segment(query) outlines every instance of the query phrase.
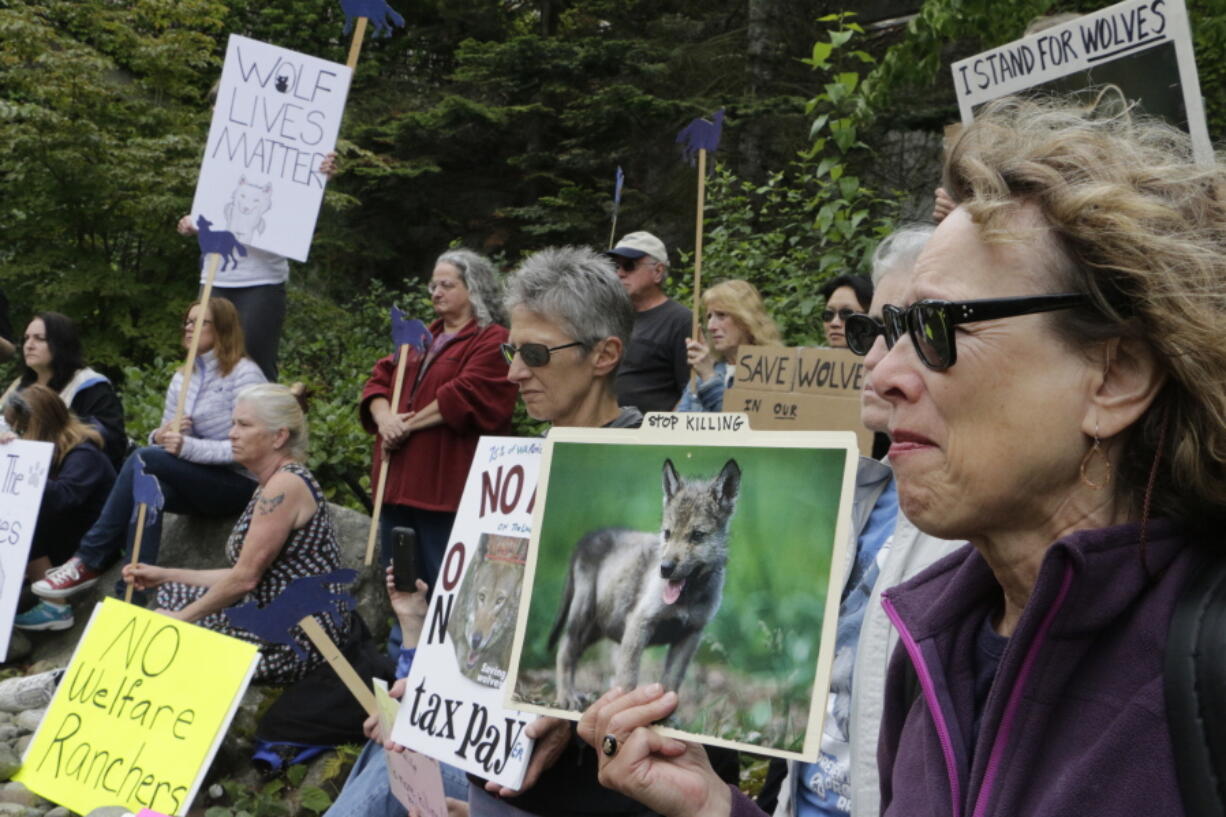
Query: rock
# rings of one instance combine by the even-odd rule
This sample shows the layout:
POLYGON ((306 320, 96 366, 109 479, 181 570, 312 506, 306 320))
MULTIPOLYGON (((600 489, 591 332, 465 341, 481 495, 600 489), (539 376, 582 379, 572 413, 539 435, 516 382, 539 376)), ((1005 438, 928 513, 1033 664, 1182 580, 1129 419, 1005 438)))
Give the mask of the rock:
POLYGON ((7 743, 0 743, 0 780, 6 781, 10 780, 12 776, 21 767, 20 752, 24 752, 24 746, 16 752, 7 743))
POLYGON ((8 802, 0 802, 0 817, 25 817, 28 811, 28 807, 19 804, 8 802))
POLYGON ((33 650, 33 645, 29 637, 22 631, 14 629, 11 634, 7 654, 5 658, 5 663, 13 663, 25 658, 31 654, 33 650))
POLYGON ((36 731, 46 712, 46 707, 37 709, 27 710, 17 714, 15 720, 17 727, 27 732, 31 732, 36 731))
POLYGON ((92 809, 86 817, 131 817, 132 812, 124 806, 105 806, 92 809))
POLYGON ((41 810, 50 805, 47 801, 27 789, 21 782, 11 781, 3 786, 0 790, 0 802, 14 803, 20 805, 41 810))
POLYGON ((0 725, 0 741, 14 741, 20 736, 21 732, 18 726, 11 724, 6 724, 0 725))
MULTIPOLYGON (((367 515, 330 503, 329 508, 337 533, 342 555, 342 566, 359 569, 359 578, 350 591, 358 600, 360 613, 379 644, 386 638, 391 613, 385 589, 383 572, 375 566, 363 568, 370 519, 367 515)), ((227 566, 224 551, 229 534, 237 518, 197 517, 166 513, 159 557, 160 564, 191 569, 208 569, 227 566)), ((39 633, 33 648, 33 658, 37 666, 52 668, 66 666, 96 603, 114 592, 124 559, 107 571, 93 588, 70 599, 75 614, 75 625, 70 629, 56 633, 39 633)))
POLYGON ((44 817, 72 817, 70 810, 62 806, 56 806, 48 811, 44 817))
MULTIPOLYGON (((23 756, 33 738, 33 734, 27 734, 17 739, 17 740, 13 745, 13 750, 16 754, 19 757, 23 756)), ((0 777, 0 779, 9 779, 6 777, 0 777)))

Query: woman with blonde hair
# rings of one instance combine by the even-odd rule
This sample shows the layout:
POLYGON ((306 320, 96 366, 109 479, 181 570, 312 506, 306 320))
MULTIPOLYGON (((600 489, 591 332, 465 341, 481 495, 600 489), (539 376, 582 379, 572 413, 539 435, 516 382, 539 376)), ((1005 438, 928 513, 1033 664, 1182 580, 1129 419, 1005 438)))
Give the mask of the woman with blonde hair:
POLYGON ((766 311, 761 295, 751 283, 737 278, 717 284, 704 292, 702 298, 707 314, 707 344, 690 338, 686 341, 688 362, 697 374, 697 379, 689 384, 675 410, 686 412, 717 412, 722 410, 724 392, 731 381, 736 352, 740 345, 781 346, 782 340, 778 326, 766 311))
MULTIPOLYGON (((32 591, 45 599, 64 599, 95 584, 102 572, 120 556, 125 546, 133 507, 132 482, 138 466, 159 480, 167 511, 210 516, 231 516, 243 510, 255 489, 255 479, 237 462, 227 436, 236 399, 242 388, 265 382, 260 368, 244 354, 244 338, 237 310, 227 299, 213 298, 202 316, 200 303, 192 303, 184 313, 182 344, 187 349, 195 332, 200 332, 193 375, 188 381, 184 418, 177 424, 173 421, 183 383, 183 370, 177 371, 167 389, 161 426, 149 435, 149 445, 138 450, 123 464, 113 490, 95 524, 81 538, 74 556, 33 584, 32 591)), ((155 563, 160 543, 161 522, 160 514, 142 537, 141 560, 155 563)))
MULTIPOLYGON (((67 559, 100 513, 115 480, 115 472, 103 450, 103 438, 98 431, 72 414, 56 392, 45 386, 34 384, 21 391, 12 393, 4 404, 4 417, 12 431, 0 435, 0 445, 18 439, 53 443, 54 449, 26 568, 26 581, 38 580, 51 566, 67 559)), ((37 606, 18 615, 15 624, 21 630, 57 630, 72 626, 71 614, 65 619, 61 611, 43 611, 37 606)))

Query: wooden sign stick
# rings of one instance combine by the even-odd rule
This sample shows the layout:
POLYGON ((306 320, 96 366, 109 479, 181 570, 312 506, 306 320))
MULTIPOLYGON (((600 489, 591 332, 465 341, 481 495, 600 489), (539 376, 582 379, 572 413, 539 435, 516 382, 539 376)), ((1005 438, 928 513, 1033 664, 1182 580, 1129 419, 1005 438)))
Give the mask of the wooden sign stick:
MULTIPOLYGON (((695 340, 701 343, 702 339, 700 328, 702 278, 702 259, 705 194, 706 161, 707 153, 706 149, 700 149, 698 155, 698 181, 694 277, 694 303, 692 317, 692 333, 695 340)), ((691 387, 696 389, 697 377, 697 370, 691 370, 691 387)))
POLYGON ((361 51, 368 23, 368 18, 364 17, 359 17, 356 22, 349 52, 346 64, 351 70, 355 70, 361 51))
MULTIPOLYGON (((138 504, 138 509, 137 526, 134 538, 131 561, 131 565, 135 566, 139 561, 139 556, 145 525, 148 504, 143 502, 138 504)), ((134 585, 130 583, 126 584, 124 599, 125 603, 131 603, 134 589, 134 585)))
POLYGON ((179 390, 173 424, 177 430, 185 412, 187 394, 194 371, 194 365, 197 356, 201 331, 208 309, 208 305, 216 274, 221 261, 221 254, 209 253, 207 257, 207 271, 200 298, 200 309, 198 313, 198 325, 194 328, 183 370, 183 375, 179 390))
POLYGON ((298 623, 325 659, 345 684, 369 716, 378 717, 378 707, 371 689, 363 683, 357 672, 342 654, 340 650, 319 624, 313 616, 309 615, 301 619, 298 623))
MULTIPOLYGON (((390 457, 390 452, 384 452, 381 463, 374 499, 370 526, 364 564, 368 566, 373 563, 374 549, 386 486, 390 457)), ((410 345, 404 344, 399 346, 398 361, 390 409, 398 414, 404 376, 410 345)))

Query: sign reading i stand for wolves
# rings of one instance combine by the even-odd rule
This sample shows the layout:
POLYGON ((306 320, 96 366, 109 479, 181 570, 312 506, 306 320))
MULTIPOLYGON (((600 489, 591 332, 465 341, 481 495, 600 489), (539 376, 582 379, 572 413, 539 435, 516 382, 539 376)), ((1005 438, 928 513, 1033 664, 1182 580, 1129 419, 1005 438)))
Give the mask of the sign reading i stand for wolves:
POLYGON ((96 606, 63 678, 25 754, 17 779, 32 791, 81 815, 101 806, 122 805, 135 812, 145 807, 166 815, 186 815, 256 667, 259 652, 255 645, 110 598, 96 606))
POLYGON ((0 657, 7 654, 23 580, 54 450, 53 443, 14 440, 0 448, 0 600, 0 657))
POLYGON ((511 789, 521 787, 534 742, 523 736, 524 727, 535 718, 503 707, 503 685, 507 674, 532 521, 542 440, 482 437, 474 457, 425 624, 391 736, 393 741, 511 789))
POLYGON ((1118 86, 1128 100, 1137 102, 1143 111, 1162 118, 1190 134, 1199 162, 1211 163, 1213 155, 1206 124, 1187 13, 1183 0, 1127 0, 952 64, 952 71, 962 122, 969 125, 978 106, 1002 96, 1036 90, 1059 94, 1105 85, 1118 86))
MULTIPOLYGON (((582 711, 608 689, 659 682, 678 692, 679 702, 662 733, 774 756, 812 760, 817 756, 828 695, 841 584, 844 574, 857 455, 851 432, 683 431, 664 422, 671 415, 651 415, 641 430, 552 428, 545 445, 524 586, 505 705, 577 721, 582 711)), ((845 719, 831 718, 826 730, 846 729, 845 719)))
POLYGON ((192 209, 193 222, 205 215, 215 229, 231 232, 241 244, 306 262, 326 182, 319 165, 335 145, 352 75, 349 67, 233 34, 229 42, 192 209))

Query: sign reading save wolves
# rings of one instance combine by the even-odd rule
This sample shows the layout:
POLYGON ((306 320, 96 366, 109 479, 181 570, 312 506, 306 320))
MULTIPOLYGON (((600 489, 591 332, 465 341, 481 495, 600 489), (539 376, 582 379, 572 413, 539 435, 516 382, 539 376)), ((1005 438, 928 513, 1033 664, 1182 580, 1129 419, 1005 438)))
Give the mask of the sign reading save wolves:
POLYGON ((1128 100, 1138 102, 1142 110, 1162 118, 1190 134, 1199 161, 1210 162, 1212 157, 1187 14, 1183 0, 1127 0, 954 63, 951 69, 963 124, 971 123, 976 107, 995 98, 1030 90, 1059 94, 1105 85, 1117 86, 1128 100))
POLYGON ((444 560, 392 734, 395 742, 514 790, 520 788, 534 743, 523 735, 523 727, 536 718, 503 708, 502 686, 507 675, 537 488, 537 471, 543 442, 531 439, 482 437, 469 473, 444 560))
POLYGON ((657 681, 678 692, 679 702, 664 733, 780 757, 811 760, 817 756, 828 690, 857 456, 853 436, 845 432, 684 432, 645 428, 634 430, 554 428, 546 440, 524 590, 507 688, 507 706, 576 720, 589 704, 614 685, 628 688, 657 681))
POLYGON ((109 598, 95 608, 71 662, 15 776, 32 791, 81 815, 103 805, 122 805, 135 812, 144 808, 170 815, 185 815, 220 743, 254 671, 259 654, 255 645, 109 598))
POLYGON ((215 229, 231 232, 244 247, 253 247, 306 262, 327 178, 318 170, 326 154, 334 149, 352 74, 348 67, 233 34, 229 41, 192 210, 193 224, 203 214, 215 229))

